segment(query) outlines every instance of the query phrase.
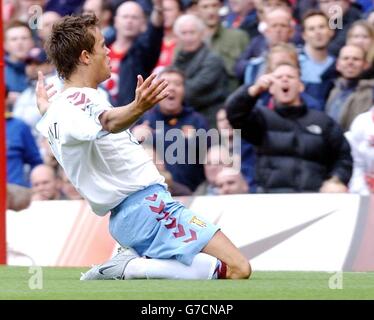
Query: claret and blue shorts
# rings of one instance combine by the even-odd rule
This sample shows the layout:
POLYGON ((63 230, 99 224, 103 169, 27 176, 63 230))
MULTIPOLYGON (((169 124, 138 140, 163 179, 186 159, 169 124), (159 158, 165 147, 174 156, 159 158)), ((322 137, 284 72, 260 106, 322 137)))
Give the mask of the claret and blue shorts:
POLYGON ((134 193, 129 196, 111 211, 110 224, 110 232, 114 239, 122 246, 127 246, 131 247, 141 256, 145 256, 150 258, 169 259, 175 259, 187 265, 191 264, 194 256, 202 250, 219 229, 217 226, 200 217, 184 206, 180 203, 174 200, 163 185, 155 184, 134 193))

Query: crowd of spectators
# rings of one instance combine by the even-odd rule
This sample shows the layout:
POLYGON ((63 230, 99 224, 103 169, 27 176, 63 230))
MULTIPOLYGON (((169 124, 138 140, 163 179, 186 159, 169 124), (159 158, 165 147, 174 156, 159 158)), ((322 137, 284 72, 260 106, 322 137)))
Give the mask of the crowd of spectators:
MULTIPOLYGON (((374 0, 173 0, 4 0, 3 5, 6 99, 7 180, 10 191, 18 187, 30 191, 31 200, 56 200, 81 199, 50 152, 47 140, 40 136, 35 126, 41 117, 37 109, 35 87, 38 71, 42 71, 48 84, 53 84, 57 91, 63 90, 63 82, 48 59, 43 47, 55 22, 67 14, 94 14, 100 19, 100 27, 108 47, 112 76, 99 87, 100 92, 114 107, 128 104, 134 97, 138 73, 144 77, 154 72, 169 82, 169 96, 144 115, 131 129, 135 139, 144 146, 166 180, 173 196, 288 192, 351 192, 363 194, 374 192, 374 0), (217 134, 217 140, 198 132, 217 134)), ((9 201, 15 203, 16 191, 9 201)))

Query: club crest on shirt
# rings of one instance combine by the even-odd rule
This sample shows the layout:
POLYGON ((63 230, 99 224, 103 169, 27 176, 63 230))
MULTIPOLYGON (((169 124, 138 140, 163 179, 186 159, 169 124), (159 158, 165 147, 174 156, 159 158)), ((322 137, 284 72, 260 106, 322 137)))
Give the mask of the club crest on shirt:
POLYGON ((193 223, 200 227, 206 227, 206 223, 203 221, 199 219, 195 216, 193 216, 191 220, 189 222, 190 224, 193 223))

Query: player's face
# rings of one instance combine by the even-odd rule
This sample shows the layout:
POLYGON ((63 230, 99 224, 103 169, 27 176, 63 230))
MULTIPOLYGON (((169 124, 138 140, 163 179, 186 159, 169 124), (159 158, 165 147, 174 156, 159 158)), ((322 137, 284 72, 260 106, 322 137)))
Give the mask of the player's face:
POLYGON ((95 38, 95 42, 93 60, 94 61, 93 65, 95 69, 95 74, 98 78, 98 83, 104 81, 109 78, 110 78, 111 74, 109 54, 110 50, 105 44, 105 40, 99 28, 96 28, 94 34, 95 38))

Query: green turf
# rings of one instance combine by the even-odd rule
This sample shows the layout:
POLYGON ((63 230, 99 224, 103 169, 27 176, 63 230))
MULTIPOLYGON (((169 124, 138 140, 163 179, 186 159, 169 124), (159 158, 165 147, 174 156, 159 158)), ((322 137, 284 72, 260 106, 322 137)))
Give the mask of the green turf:
POLYGON ((155 299, 159 300, 184 299, 249 299, 374 299, 374 273, 343 273, 343 289, 337 289, 333 290, 329 288, 329 280, 332 274, 325 272, 254 272, 251 280, 189 281, 153 280, 111 281, 89 281, 85 282, 79 281, 80 272, 85 270, 80 268, 43 268, 43 288, 31 290, 29 286, 30 279, 33 275, 28 268, 20 267, 4 267, 0 268, 0 299, 155 299))

